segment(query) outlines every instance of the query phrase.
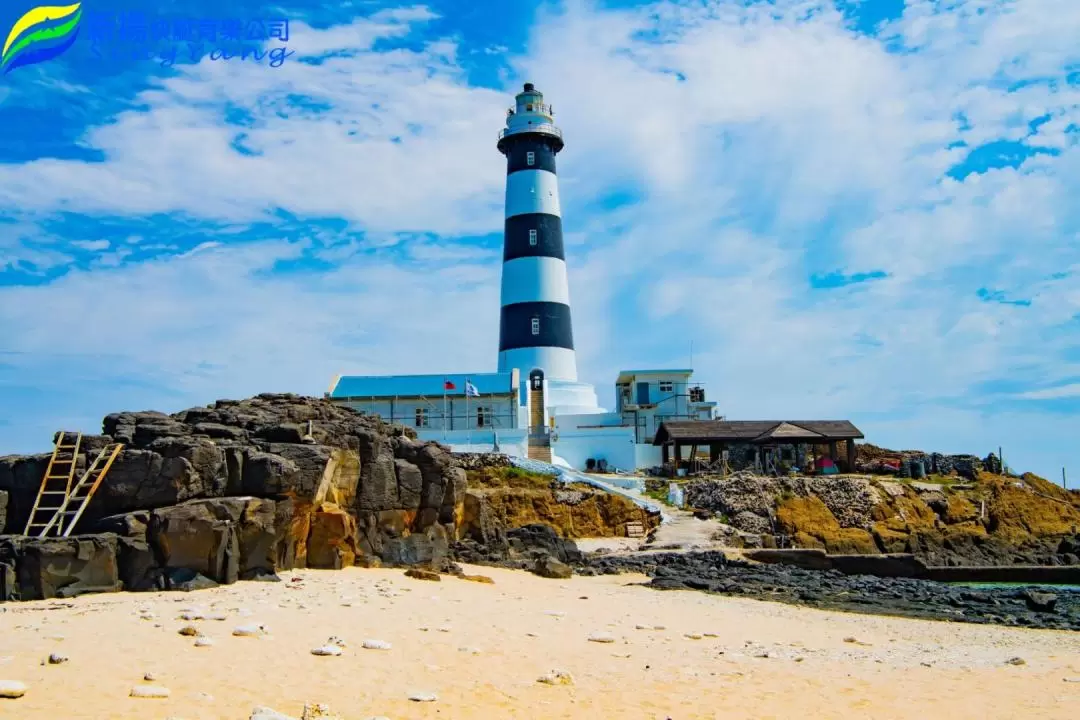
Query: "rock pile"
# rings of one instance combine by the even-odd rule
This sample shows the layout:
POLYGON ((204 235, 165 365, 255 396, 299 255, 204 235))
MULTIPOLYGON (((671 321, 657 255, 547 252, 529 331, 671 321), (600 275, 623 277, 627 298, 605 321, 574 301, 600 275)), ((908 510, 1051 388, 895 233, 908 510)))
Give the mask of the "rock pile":
POLYGON ((1016 478, 980 472, 972 483, 948 483, 908 482, 869 476, 763 477, 740 471, 725 478, 697 478, 686 485, 687 504, 701 512, 717 514, 731 527, 753 536, 755 543, 768 547, 818 548, 840 554, 913 553, 928 565, 1080 565, 1080 497, 1031 474, 1016 478))
MULTIPOLYGON (((88 506, 72 538, 51 540, 0 535, 0 599, 32 599, 114 589, 189 588, 272 576, 277 570, 295 567, 338 568, 355 564, 442 565, 456 533, 466 487, 465 471, 447 449, 433 442, 418 442, 411 430, 387 424, 324 400, 285 394, 265 394, 244 400, 227 400, 169 415, 157 412, 123 412, 105 417, 102 436, 84 436, 76 471, 82 472, 106 443, 121 442, 126 445, 88 506)), ((50 455, 0 457, 0 519, 9 534, 24 528, 50 455)))
POLYGON ((778 565, 756 565, 726 557, 721 552, 660 553, 592 558, 587 567, 577 569, 583 575, 635 572, 650 576, 649 586, 661 590, 696 590, 846 611, 1026 627, 1080 630, 1080 591, 1064 589, 1053 593, 1034 591, 1028 588, 992 588, 976 590, 927 580, 848 575, 832 570, 814 570, 778 565))

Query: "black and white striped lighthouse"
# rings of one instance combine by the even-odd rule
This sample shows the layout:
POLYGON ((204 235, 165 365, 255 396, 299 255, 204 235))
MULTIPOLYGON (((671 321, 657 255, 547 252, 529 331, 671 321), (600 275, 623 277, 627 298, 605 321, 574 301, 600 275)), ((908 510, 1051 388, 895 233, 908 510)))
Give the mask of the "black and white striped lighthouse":
POLYGON ((516 368, 525 376, 576 382, 577 376, 555 159, 564 146, 561 130, 555 126, 551 108, 531 83, 526 83, 522 92, 516 95, 516 106, 508 110, 506 126, 500 133, 497 148, 507 159, 507 174, 503 269, 502 267, 499 372, 508 372, 516 368))

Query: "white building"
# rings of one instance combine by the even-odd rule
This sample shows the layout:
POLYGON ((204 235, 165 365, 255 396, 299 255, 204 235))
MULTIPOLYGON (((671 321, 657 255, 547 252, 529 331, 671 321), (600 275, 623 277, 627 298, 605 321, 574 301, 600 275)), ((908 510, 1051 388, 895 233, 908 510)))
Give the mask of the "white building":
POLYGON ((554 123, 552 109, 531 83, 526 83, 498 136, 497 148, 507 159, 507 176, 498 363, 497 373, 402 376, 338 376, 326 396, 348 406, 415 428, 420 438, 442 441, 456 451, 499 451, 583 469, 590 460, 623 470, 660 465, 660 448, 651 444, 662 420, 713 418, 715 403, 705 402, 701 388, 690 385, 690 369, 622 372, 616 383, 616 410, 610 413, 599 407, 594 386, 578 381, 555 159, 564 146, 562 132, 554 123))

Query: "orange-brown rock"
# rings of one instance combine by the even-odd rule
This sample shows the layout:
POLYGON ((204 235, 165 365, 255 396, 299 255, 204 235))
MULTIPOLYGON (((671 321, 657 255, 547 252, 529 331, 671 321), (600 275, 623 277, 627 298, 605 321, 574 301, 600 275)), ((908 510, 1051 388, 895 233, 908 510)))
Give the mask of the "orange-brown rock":
POLYGON ((415 568, 411 568, 404 573, 406 577, 429 581, 441 581, 441 576, 436 572, 415 568))
POLYGON ((487 576, 481 575, 477 575, 463 574, 459 576, 464 580, 486 584, 494 584, 494 580, 487 576))
POLYGON ((307 542, 307 566, 313 568, 338 569, 354 565, 358 553, 356 520, 354 516, 334 504, 324 503, 320 508, 311 514, 310 531, 307 542))

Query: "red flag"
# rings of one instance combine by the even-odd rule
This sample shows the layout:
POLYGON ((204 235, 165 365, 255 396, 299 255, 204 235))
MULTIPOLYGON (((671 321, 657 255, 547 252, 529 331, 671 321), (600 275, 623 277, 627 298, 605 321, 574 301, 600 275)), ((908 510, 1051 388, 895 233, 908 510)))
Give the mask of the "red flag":
POLYGON ((448 380, 444 380, 444 390, 454 390, 457 388, 456 387, 452 381, 448 380))

